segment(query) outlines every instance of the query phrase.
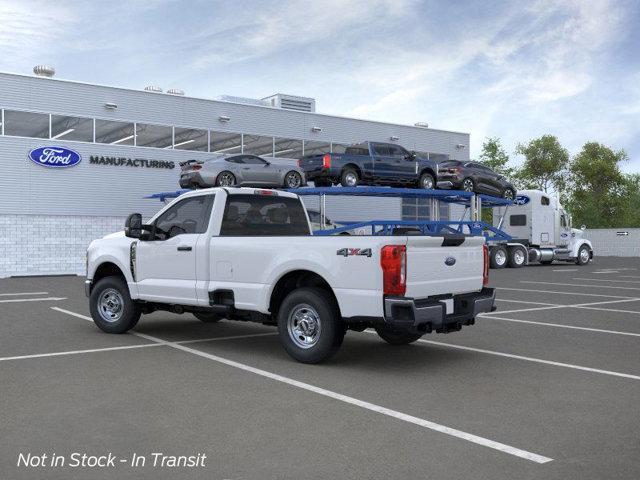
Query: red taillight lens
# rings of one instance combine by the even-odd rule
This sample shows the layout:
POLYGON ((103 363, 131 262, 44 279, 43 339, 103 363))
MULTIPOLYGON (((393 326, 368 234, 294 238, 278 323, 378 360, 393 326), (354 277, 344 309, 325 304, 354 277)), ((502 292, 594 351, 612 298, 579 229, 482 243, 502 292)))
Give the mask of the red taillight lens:
POLYGON ((202 165, 198 164, 196 164, 192 166, 192 170, 200 170, 202 167, 202 165))
POLYGON ((301 164, 301 159, 298 159, 297 162, 297 166, 299 167, 303 166, 301 164))
POLYGON ((383 289, 384 295, 404 296, 406 291, 406 277, 407 267, 406 246, 402 245, 386 245, 381 250, 381 265, 383 272, 383 289))
POLYGON ((489 283, 489 251, 487 245, 483 245, 483 255, 484 259, 483 270, 483 287, 487 287, 489 283))
POLYGON ((331 156, 330 154, 327 154, 323 155, 323 168, 327 168, 327 169, 331 167, 331 156))

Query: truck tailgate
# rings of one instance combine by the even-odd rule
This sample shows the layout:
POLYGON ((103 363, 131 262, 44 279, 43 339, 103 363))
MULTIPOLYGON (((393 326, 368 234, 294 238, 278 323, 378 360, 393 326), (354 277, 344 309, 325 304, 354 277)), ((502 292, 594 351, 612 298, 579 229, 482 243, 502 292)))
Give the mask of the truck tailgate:
POLYGON ((482 290, 483 281, 484 256, 483 251, 484 237, 464 237, 464 242, 457 246, 443 246, 443 237, 407 236, 407 272, 406 297, 423 298, 434 295, 467 293, 482 290))

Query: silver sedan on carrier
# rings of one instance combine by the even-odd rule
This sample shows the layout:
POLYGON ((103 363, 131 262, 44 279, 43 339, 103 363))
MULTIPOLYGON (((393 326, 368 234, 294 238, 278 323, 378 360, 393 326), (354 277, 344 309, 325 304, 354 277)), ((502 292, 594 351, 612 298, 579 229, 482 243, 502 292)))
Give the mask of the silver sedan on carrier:
POLYGON ((180 183, 181 188, 202 188, 218 186, 228 187, 233 186, 250 186, 296 188, 306 185, 306 180, 303 170, 294 163, 275 163, 255 155, 243 154, 235 154, 233 155, 221 155, 209 160, 191 160, 180 163, 181 168, 180 183))

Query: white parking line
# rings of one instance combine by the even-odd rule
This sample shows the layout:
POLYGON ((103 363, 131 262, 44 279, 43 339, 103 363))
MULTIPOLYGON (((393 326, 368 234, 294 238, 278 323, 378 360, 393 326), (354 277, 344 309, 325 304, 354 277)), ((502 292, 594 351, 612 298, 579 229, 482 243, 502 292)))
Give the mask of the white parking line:
POLYGON ((272 332, 251 334, 231 336, 219 337, 214 337, 201 339, 197 339, 181 341, 177 341, 174 343, 186 344, 206 342, 212 341, 223 340, 241 339, 248 338, 277 335, 279 333, 277 332, 272 332))
POLYGON ((595 278, 587 278, 573 277, 572 280, 587 281, 595 281, 606 282, 619 283, 632 284, 636 284, 640 283, 640 281, 622 280, 616 280, 599 278, 593 279, 595 278))
MULTIPOLYGON (((501 314, 504 313, 511 313, 524 312, 537 311, 554 309, 565 308, 570 306, 568 305, 556 305, 554 306, 550 306, 540 307, 530 308, 520 309, 508 310, 504 311, 498 310, 501 314)), ((485 313, 487 314, 479 314, 482 315, 489 315, 489 313, 485 313)))
POLYGON ((640 276, 630 275, 617 275, 617 278, 629 278, 640 279, 640 276))
POLYGON ((18 299, 4 299, 0 300, 0 303, 12 303, 25 302, 48 301, 56 301, 65 300, 68 298, 64 297, 47 297, 45 298, 40 298, 18 299))
MULTIPOLYGON (((155 337, 137 332, 131 332, 138 336, 153 341, 158 345, 163 345, 189 353, 273 380, 327 397, 371 411, 455 437, 537 463, 542 464, 552 461, 553 459, 469 433, 442 425, 434 422, 409 415, 381 406, 286 377, 241 363, 194 349, 176 342, 171 342, 155 337)), ((86 320, 91 320, 90 317, 66 310, 52 307, 56 310, 86 320)))
POLYGON ((446 343, 420 339, 419 342, 452 348, 470 351, 503 357, 550 365, 596 373, 619 377, 627 378, 635 380, 640 380, 640 376, 618 372, 593 368, 553 361, 536 358, 500 352, 476 348, 446 343))
POLYGON ((562 283, 554 282, 532 281, 521 281, 518 283, 533 284, 558 285, 563 286, 581 287, 598 288, 604 288, 626 290, 640 290, 640 287, 626 287, 606 285, 594 285, 576 284, 562 283))
POLYGON ((496 298, 496 301, 505 302, 515 303, 526 304, 538 305, 549 306, 559 306, 556 304, 539 302, 535 302, 518 300, 505 299, 501 298, 496 298))
POLYGON ((0 361, 4 361, 28 359, 37 358, 50 357, 70 355, 91 353, 121 350, 151 347, 159 346, 162 344, 156 343, 147 343, 149 344, 134 345, 100 348, 80 350, 47 353, 5 357, 0 357, 0 361))
POLYGON ((485 314, 481 318, 486 319, 504 321, 518 323, 546 326, 570 329, 587 331, 599 333, 622 335, 629 336, 640 337, 640 333, 625 332, 601 329, 568 325, 545 322, 541 322, 508 318, 501 317, 493 315, 485 314))
POLYGON ((570 272, 579 271, 579 269, 554 269, 551 271, 556 272, 570 272))
POLYGON ((18 293, 0 293, 0 296, 14 296, 33 295, 47 295, 50 293, 48 292, 22 292, 18 293))
POLYGON ((527 289, 523 289, 507 287, 498 287, 498 290, 516 291, 525 292, 544 293, 566 295, 597 297, 615 298, 622 299, 631 299, 635 301, 636 297, 623 296, 617 295, 609 295, 590 293, 568 292, 553 291, 545 290, 527 289))

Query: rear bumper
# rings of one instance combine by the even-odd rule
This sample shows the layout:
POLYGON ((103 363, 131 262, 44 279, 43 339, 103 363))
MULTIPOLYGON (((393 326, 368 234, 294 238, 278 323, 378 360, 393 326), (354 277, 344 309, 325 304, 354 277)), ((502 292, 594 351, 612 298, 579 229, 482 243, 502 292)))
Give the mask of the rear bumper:
POLYGON ((179 182, 181 188, 205 187, 208 186, 204 180, 199 172, 189 172, 181 174, 179 182))
POLYGON ((430 298, 417 300, 408 298, 397 298, 389 297, 384 299, 384 322, 391 327, 399 329, 417 331, 427 333, 433 331, 444 333, 460 330, 463 325, 471 325, 478 314, 491 312, 496 310, 495 303, 495 289, 485 287, 479 292, 452 296, 455 311, 451 314, 446 314, 446 308, 443 298, 430 298))

